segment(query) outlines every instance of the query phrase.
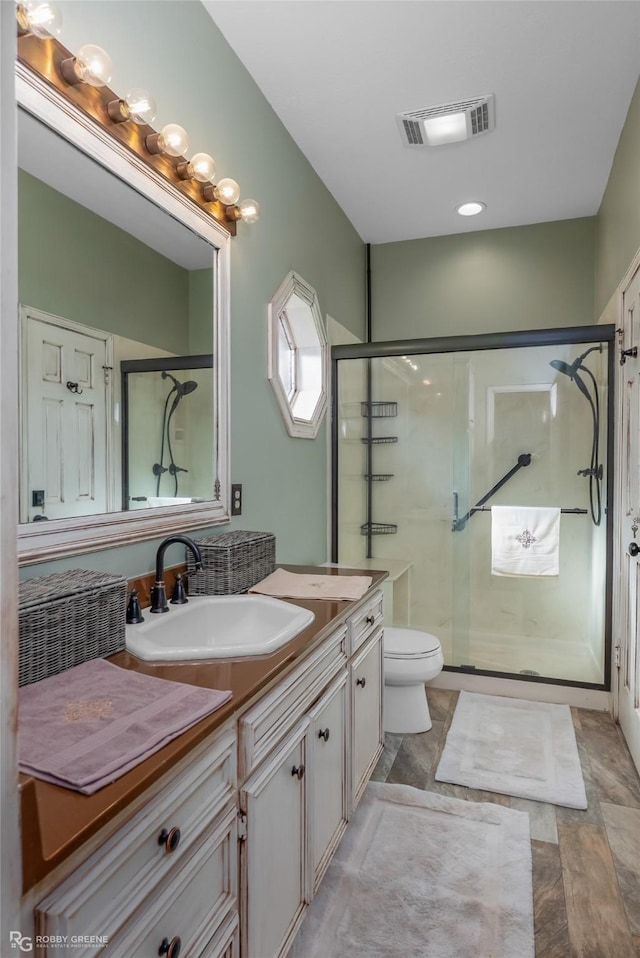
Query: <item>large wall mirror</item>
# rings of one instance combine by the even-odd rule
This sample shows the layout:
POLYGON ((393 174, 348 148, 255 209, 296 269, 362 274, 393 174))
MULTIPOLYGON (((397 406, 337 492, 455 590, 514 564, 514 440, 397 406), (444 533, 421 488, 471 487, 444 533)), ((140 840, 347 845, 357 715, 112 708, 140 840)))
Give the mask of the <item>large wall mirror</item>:
POLYGON ((217 222, 24 66, 19 65, 17 86, 19 110, 18 277, 20 307, 20 562, 26 564, 159 536, 169 531, 203 528, 229 520, 228 444, 229 234, 217 222))

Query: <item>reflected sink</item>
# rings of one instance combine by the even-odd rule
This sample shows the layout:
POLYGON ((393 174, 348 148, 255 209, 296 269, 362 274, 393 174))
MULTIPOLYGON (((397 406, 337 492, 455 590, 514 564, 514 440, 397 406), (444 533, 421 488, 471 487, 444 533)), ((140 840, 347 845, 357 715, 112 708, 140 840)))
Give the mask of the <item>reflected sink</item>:
POLYGON ((169 613, 151 614, 148 608, 143 610, 144 622, 126 626, 126 649, 144 660, 182 660, 261 655, 277 650, 304 630, 314 619, 314 612, 272 597, 253 594, 224 596, 191 596, 187 604, 170 606, 169 613))

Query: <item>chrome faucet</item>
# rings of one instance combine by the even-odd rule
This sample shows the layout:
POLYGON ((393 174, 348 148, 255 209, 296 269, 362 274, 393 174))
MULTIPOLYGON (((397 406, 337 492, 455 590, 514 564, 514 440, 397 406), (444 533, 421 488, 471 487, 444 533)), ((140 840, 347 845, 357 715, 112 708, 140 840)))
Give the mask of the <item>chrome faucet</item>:
POLYGON ((194 557, 196 570, 202 569, 202 557, 198 546, 192 539, 181 535, 172 535, 163 540, 158 548, 156 556, 156 580, 151 590, 151 606, 149 612, 154 613, 164 613, 170 611, 167 602, 164 578, 164 556, 167 548, 174 543, 182 543, 190 550, 194 557))

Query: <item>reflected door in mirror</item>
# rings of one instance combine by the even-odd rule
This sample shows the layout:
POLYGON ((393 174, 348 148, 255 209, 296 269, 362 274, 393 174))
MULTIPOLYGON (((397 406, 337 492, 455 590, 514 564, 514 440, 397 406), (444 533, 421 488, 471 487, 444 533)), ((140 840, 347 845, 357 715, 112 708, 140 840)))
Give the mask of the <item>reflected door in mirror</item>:
POLYGON ((87 329, 77 329, 26 311, 23 317, 23 363, 22 396, 24 433, 20 517, 24 523, 38 518, 55 519, 104 513, 111 509, 110 492, 106 479, 109 441, 108 390, 110 351, 108 338, 90 334, 87 329))

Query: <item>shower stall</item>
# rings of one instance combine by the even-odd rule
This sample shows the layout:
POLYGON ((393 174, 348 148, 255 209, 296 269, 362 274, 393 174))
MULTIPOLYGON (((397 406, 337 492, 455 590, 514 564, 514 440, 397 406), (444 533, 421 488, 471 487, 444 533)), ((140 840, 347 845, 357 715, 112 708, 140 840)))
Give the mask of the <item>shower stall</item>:
POLYGON ((159 357, 121 361, 122 393, 122 473, 123 509, 128 510, 207 500, 214 498, 213 462, 213 374, 211 354, 159 357))
POLYGON ((348 566, 388 569, 387 623, 428 631, 440 638, 446 669, 602 689, 609 686, 612 508, 613 326, 602 325, 514 333, 349 345, 333 347, 332 561, 348 566), (492 506, 551 507, 560 508, 559 575, 497 575, 492 573, 492 506))

